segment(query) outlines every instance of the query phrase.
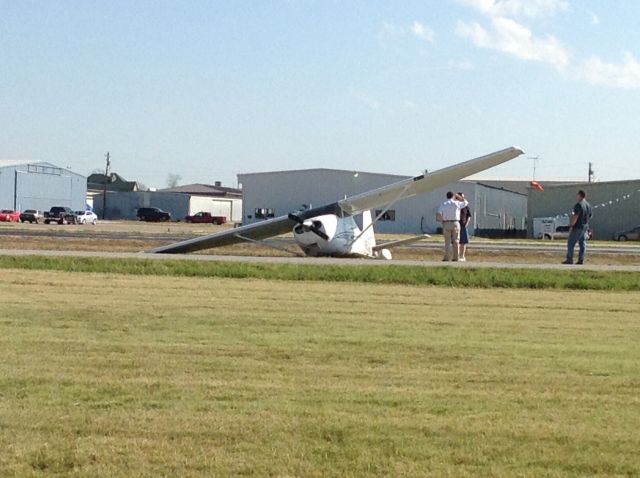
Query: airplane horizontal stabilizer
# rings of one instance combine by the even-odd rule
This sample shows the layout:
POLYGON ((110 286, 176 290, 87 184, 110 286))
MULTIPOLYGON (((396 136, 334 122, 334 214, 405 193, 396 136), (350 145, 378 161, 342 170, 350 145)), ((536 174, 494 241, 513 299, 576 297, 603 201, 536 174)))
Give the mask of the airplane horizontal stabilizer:
POLYGON ((398 246, 405 245, 420 241, 432 237, 428 234, 419 235, 403 239, 384 243, 375 246, 371 249, 375 252, 379 251, 383 249, 390 249, 398 246))

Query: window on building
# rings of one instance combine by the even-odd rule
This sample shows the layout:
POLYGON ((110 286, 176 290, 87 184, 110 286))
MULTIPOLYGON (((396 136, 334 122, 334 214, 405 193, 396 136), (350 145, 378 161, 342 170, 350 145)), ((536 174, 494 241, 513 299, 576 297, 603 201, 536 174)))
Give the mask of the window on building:
POLYGON ((254 217, 257 219, 263 219, 274 218, 275 216, 275 210, 272 208, 256 208, 254 213, 254 217))
POLYGON ((395 221, 396 219, 396 211, 394 210, 388 210, 384 212, 385 213, 380 216, 382 210, 376 210, 375 213, 375 217, 381 216, 378 220, 381 221, 395 221))
POLYGON ((59 168, 52 167, 35 164, 28 164, 27 167, 27 172, 32 173, 40 174, 61 175, 63 171, 59 168))

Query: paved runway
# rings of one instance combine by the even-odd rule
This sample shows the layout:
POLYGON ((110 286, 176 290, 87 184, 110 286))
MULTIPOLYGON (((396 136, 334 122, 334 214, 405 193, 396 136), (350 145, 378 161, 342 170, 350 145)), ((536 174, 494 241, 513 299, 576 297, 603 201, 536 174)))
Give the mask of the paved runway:
POLYGON ((399 260, 390 261, 367 259, 319 258, 297 257, 266 257, 190 254, 163 254, 75 251, 26 250, 22 249, 0 249, 0 256, 32 256, 67 257, 127 258, 157 260, 185 260, 202 261, 241 262, 265 264, 289 264, 322 265, 355 266, 363 265, 378 266, 413 266, 436 267, 513 269, 571 270, 634 272, 640 273, 640 265, 596 265, 588 264, 581 266, 569 266, 560 264, 485 262, 450 262, 446 263, 438 261, 399 260))

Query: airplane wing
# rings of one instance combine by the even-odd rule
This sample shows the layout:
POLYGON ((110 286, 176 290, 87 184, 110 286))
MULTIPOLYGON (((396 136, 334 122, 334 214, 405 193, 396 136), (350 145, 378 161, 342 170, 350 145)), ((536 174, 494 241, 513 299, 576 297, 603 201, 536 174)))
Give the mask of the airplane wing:
POLYGON ((399 200, 404 199, 433 190, 511 160, 524 153, 521 149, 516 147, 512 147, 496 152, 426 174, 398 182, 339 201, 338 204, 344 212, 353 215, 372 209, 387 206, 399 200))
POLYGON ((231 245, 244 242, 258 241, 290 232, 296 225, 305 220, 316 216, 338 212, 337 203, 305 210, 297 213, 281 216, 212 234, 162 246, 146 251, 150 253, 185 253, 212 248, 231 245))
POLYGON ((147 251, 151 253, 186 253, 200 250, 230 245, 247 241, 246 238, 256 241, 290 232, 297 223, 286 216, 282 216, 251 224, 237 228, 226 230, 218 233, 195 238, 163 246, 147 251))
POLYGON ((345 199, 335 203, 282 216, 213 234, 159 247, 147 252, 154 253, 183 253, 246 242, 257 241, 289 232, 298 224, 307 219, 326 214, 346 215, 354 215, 370 209, 388 206, 394 202, 433 190, 505 162, 523 154, 522 149, 512 147, 439 170, 435 172, 408 179, 345 199))

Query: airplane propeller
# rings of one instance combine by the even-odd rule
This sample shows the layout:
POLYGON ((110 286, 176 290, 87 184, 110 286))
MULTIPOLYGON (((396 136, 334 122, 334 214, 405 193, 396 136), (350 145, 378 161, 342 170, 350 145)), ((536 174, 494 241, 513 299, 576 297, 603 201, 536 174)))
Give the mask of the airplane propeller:
POLYGON ((288 214, 288 218, 297 223, 315 234, 321 238, 327 241, 329 240, 329 236, 323 231, 319 228, 312 224, 311 225, 305 224, 304 220, 292 213, 288 214))

